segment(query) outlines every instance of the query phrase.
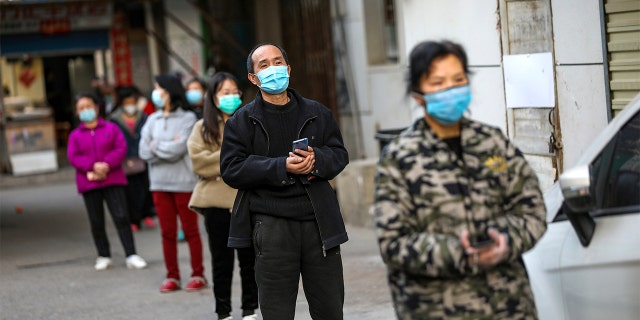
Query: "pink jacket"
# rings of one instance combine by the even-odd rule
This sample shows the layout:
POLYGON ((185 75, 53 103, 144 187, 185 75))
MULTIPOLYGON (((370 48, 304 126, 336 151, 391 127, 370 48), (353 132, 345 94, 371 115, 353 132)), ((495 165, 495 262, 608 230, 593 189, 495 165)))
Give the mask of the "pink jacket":
POLYGON ((68 158, 72 166, 76 168, 76 178, 77 188, 79 193, 84 193, 91 190, 110 186, 123 185, 127 185, 127 180, 121 165, 126 156, 127 151, 127 147, 125 139, 119 128, 115 124, 99 119, 97 127, 93 129, 88 129, 83 123, 77 128, 72 131, 69 137, 67 150, 68 158), (99 181, 89 181, 86 176, 88 172, 93 170, 94 162, 106 162, 110 169, 105 180, 99 181))

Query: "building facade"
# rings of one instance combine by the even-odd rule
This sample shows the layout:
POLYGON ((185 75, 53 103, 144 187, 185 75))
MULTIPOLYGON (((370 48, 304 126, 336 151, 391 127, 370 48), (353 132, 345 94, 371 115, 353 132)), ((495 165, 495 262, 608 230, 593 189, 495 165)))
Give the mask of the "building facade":
MULTIPOLYGON (((343 130, 348 131, 347 125, 357 118, 360 122, 363 158, 376 157, 379 151, 376 132, 408 126, 422 112, 405 93, 408 52, 420 41, 449 39, 461 43, 466 49, 469 59, 473 100, 470 107, 470 117, 501 128, 524 153, 538 174, 543 189, 550 187, 562 171, 572 166, 593 139, 615 114, 640 91, 640 2, 617 0, 484 0, 480 1, 336 0, 335 5, 338 24, 344 31, 344 38, 357 106, 349 108, 341 115, 343 130), (505 61, 525 61, 544 53, 551 60, 544 68, 551 72, 543 84, 551 89, 548 103, 523 107, 510 103, 509 95, 514 85, 509 75, 521 68, 510 67, 505 61)), ((535 98, 545 94, 540 87, 519 88, 515 82, 516 88, 535 98)), ((350 146, 358 145, 357 141, 347 141, 350 146)))
MULTIPOLYGON (((484 0, 479 1, 347 0, 312 1, 308 0, 155 0, 115 1, 0 1, 0 72, 6 93, 0 96, 3 126, 9 122, 5 99, 24 95, 36 104, 51 106, 57 144, 64 145, 64 131, 74 127, 73 96, 82 91, 92 90, 92 79, 99 78, 110 84, 136 84, 146 95, 153 89, 153 75, 177 71, 186 81, 195 76, 206 77, 217 71, 230 71, 239 77, 246 101, 250 101, 257 90, 246 81, 245 57, 256 43, 278 42, 287 50, 293 67, 291 85, 303 94, 328 106, 339 120, 352 160, 376 159, 381 148, 377 133, 406 127, 424 112, 406 94, 407 55, 419 41, 449 39, 460 43, 468 50, 473 95, 470 117, 501 128, 522 150, 537 172, 544 188, 548 188, 561 172, 573 164, 592 139, 624 105, 640 91, 640 2, 625 0, 484 0), (513 71, 505 61, 534 57, 541 54, 551 59, 545 67, 551 75, 542 83, 550 88, 549 103, 513 106, 508 97, 514 85, 507 76, 513 71)), ((543 94, 533 85, 524 91, 535 97, 543 94)))

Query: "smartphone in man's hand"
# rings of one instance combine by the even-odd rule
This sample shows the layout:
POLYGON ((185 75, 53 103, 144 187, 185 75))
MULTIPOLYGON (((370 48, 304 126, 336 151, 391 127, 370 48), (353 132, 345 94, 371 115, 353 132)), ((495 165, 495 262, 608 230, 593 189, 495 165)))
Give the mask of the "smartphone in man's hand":
POLYGON ((490 245, 494 243, 494 240, 491 238, 486 234, 480 234, 478 235, 474 235, 470 236, 471 247, 478 248, 484 247, 490 245))
POLYGON ((304 138, 297 140, 293 141, 292 146, 292 152, 296 153, 295 152, 295 149, 298 149, 306 151, 308 150, 308 138, 304 138))

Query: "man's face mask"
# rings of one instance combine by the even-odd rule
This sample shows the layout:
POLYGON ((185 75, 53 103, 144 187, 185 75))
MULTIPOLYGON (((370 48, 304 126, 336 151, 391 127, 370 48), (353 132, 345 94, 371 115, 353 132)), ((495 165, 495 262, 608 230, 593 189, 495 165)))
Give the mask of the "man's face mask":
POLYGON ((428 94, 424 94, 424 98, 426 102, 426 112, 442 125, 451 125, 459 121, 466 110, 467 110, 471 100, 471 94, 470 85, 466 85, 455 87, 428 94))
POLYGON ((256 74, 261 84, 260 88, 264 91, 270 94, 277 94, 281 93, 287 89, 289 82, 288 66, 271 66, 261 71, 256 74))

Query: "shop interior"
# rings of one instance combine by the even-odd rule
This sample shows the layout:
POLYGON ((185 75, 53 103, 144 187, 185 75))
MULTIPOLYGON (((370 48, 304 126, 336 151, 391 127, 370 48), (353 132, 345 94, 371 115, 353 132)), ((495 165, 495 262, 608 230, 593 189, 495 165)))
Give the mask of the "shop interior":
POLYGON ((69 133, 77 124, 73 104, 73 95, 85 91, 92 91, 92 80, 96 77, 94 57, 94 53, 84 53, 37 57, 27 55, 17 58, 2 59, 3 91, 4 110, 3 117, 3 151, 2 172, 17 175, 54 171, 68 164, 66 154, 66 145, 69 133))

